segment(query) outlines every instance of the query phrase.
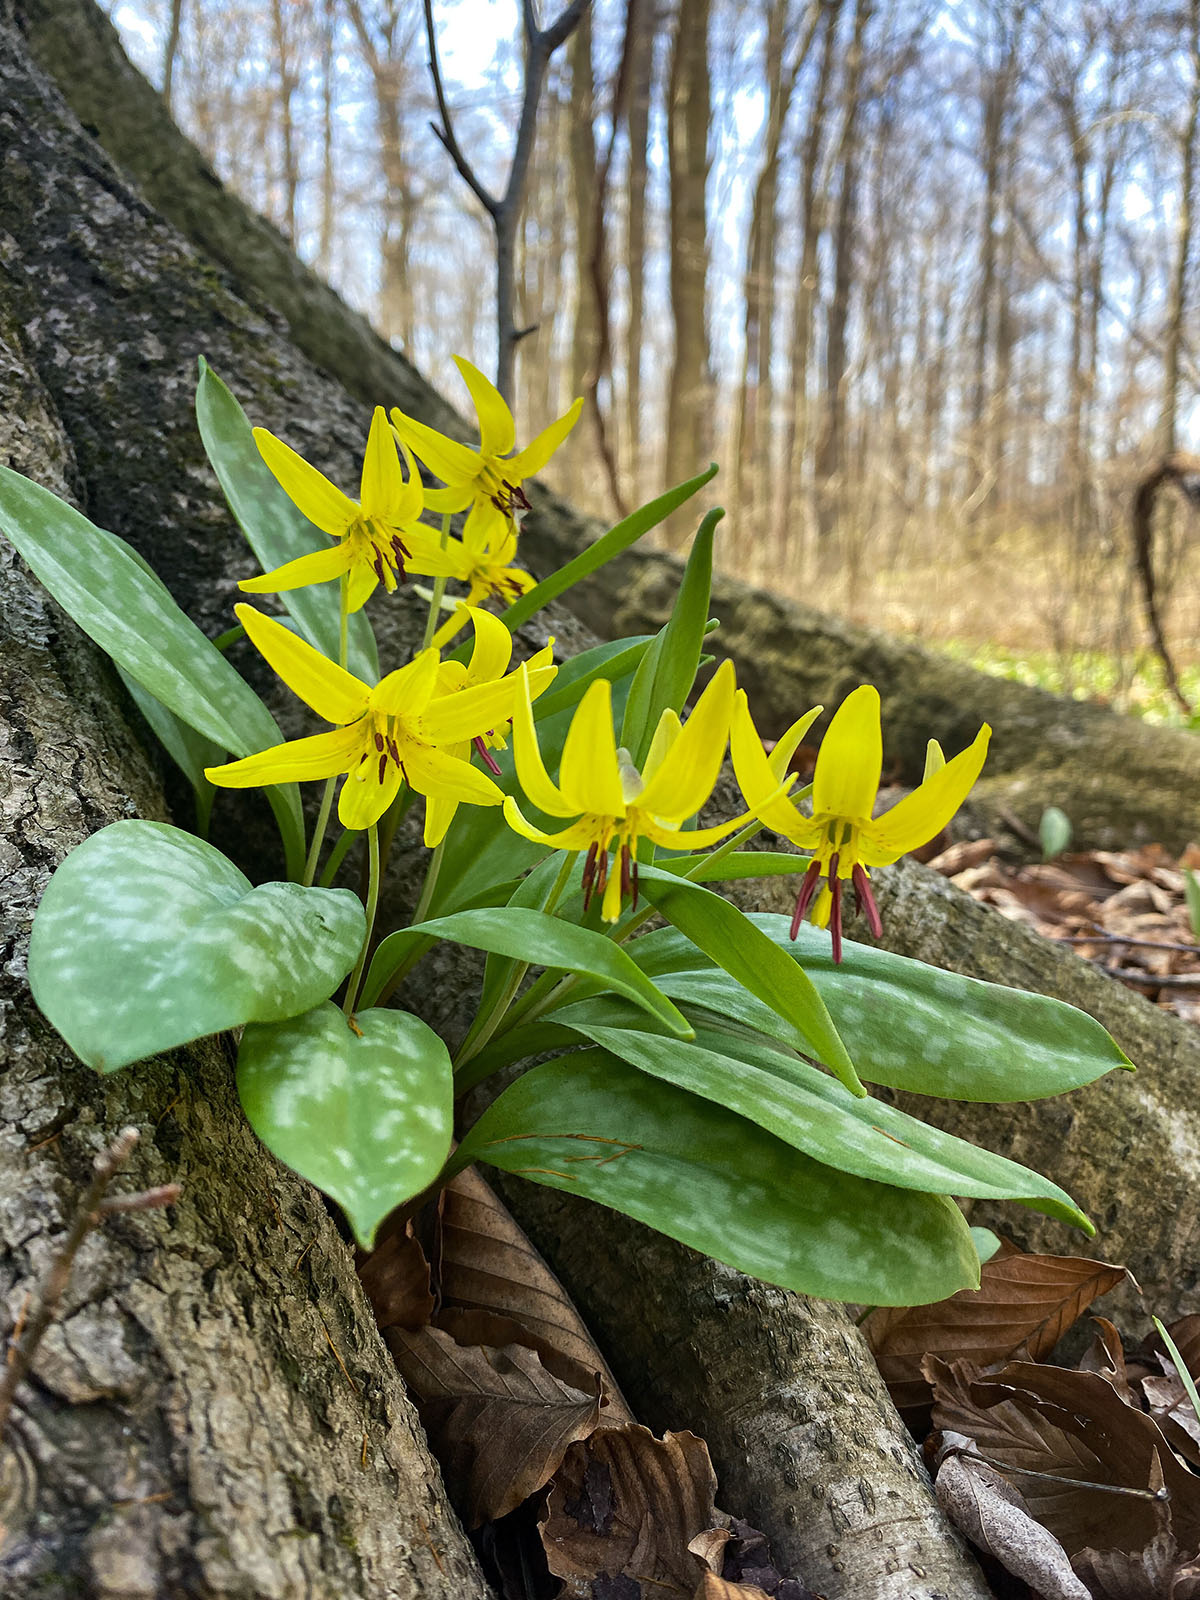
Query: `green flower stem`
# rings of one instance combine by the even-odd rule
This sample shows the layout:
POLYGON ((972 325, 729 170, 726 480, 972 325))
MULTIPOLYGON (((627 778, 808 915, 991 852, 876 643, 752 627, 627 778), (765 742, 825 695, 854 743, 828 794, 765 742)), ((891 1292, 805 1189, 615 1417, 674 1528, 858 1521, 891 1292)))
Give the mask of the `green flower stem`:
MULTIPOLYGON (((455 1059, 456 1071, 480 1052, 502 1026, 505 1031, 525 1009, 526 995, 518 1007, 512 1009, 515 996, 529 969, 530 963, 518 963, 503 990, 488 1013, 476 1018, 455 1059)), ((562 864, 545 902, 540 909, 546 914, 553 914, 569 881, 577 852, 565 852, 562 864)), ((542 975, 530 989, 531 994, 550 978, 551 988, 557 980, 557 973, 551 972, 542 975)))
POLYGON ((320 886, 324 888, 331 885, 347 853, 359 836, 359 830, 345 829, 341 834, 332 851, 320 878, 320 886))
POLYGON ((244 636, 245 630, 239 622, 214 638, 212 642, 215 648, 223 653, 235 642, 244 636))
MULTIPOLYGON (((432 597, 421 647, 423 651, 431 646, 436 631, 447 580, 444 575, 435 577, 432 597)), ((445 513, 442 519, 442 530, 439 548, 443 550, 448 549, 451 514, 445 513)))
MULTIPOLYGON (((336 779, 336 774, 327 779, 308 856, 302 881, 305 887, 311 886, 314 880, 331 810, 336 779)), ((348 661, 348 595, 349 573, 342 575, 340 582, 339 656, 338 665, 345 671, 348 661)))
POLYGON ((418 903, 412 919, 413 924, 424 922, 428 914, 435 890, 443 859, 445 844, 444 838, 434 849, 431 855, 418 903))
POLYGON ((342 1009, 348 1017, 353 1015, 371 943, 378 904, 380 884, 380 856, 377 824, 373 824, 368 831, 369 865, 369 878, 366 905, 366 932, 357 962, 348 984, 342 1009))

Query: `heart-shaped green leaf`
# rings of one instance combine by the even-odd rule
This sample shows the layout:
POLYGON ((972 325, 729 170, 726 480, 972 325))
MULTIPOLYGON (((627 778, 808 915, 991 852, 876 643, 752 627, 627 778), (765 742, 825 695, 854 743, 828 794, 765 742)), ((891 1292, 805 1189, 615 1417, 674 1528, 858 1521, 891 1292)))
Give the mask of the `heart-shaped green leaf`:
POLYGON ((50 881, 34 920, 29 956, 29 982, 39 1007, 84 1062, 104 1073, 205 1035, 248 1022, 281 1020, 307 1010, 328 997, 353 965, 366 932, 362 905, 350 891, 307 888, 286 882, 254 886, 222 853, 205 842, 163 823, 120 821, 91 836, 65 859, 50 881))
POLYGON ((423 1190, 438 1174, 451 1148, 453 1111, 452 1067, 446 1045, 427 1025, 408 1013, 387 1009, 358 1012, 353 1026, 337 1006, 329 1002, 289 1021, 246 1027, 238 1054, 237 1081, 243 1106, 253 1129, 274 1154, 343 1206, 360 1246, 370 1250, 378 1223, 398 1204, 423 1190))
MULTIPOLYGON (((196 400, 197 419, 204 447, 232 512, 265 572, 303 555, 330 547, 330 539, 313 525, 288 498, 259 453, 250 423, 237 399, 201 357, 196 400)), ((296 622, 302 637, 335 662, 339 653, 340 603, 338 582, 333 581, 284 592, 278 597, 296 622)), ((364 610, 348 618, 348 670, 371 685, 380 677, 375 637, 364 610)))
POLYGON ((928 1304, 979 1282, 979 1260, 963 1216, 949 1198, 889 1187, 824 1167, 730 1110, 639 1072, 605 1051, 591 1049, 533 1068, 501 1095, 476 1123, 454 1156, 454 1168, 479 1161, 597 1201, 756 1277, 819 1297, 891 1305, 928 1304))

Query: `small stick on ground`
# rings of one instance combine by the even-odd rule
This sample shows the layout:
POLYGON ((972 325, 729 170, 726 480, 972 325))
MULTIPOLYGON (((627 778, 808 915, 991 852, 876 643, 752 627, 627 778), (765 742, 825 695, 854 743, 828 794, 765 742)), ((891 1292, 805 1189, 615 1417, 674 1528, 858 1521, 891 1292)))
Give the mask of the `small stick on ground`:
POLYGON ((106 1188, 128 1160, 140 1137, 137 1128, 127 1126, 95 1160, 92 1179, 81 1201, 66 1236, 39 1289, 36 1307, 14 1339, 0 1378, 0 1434, 2 1438, 18 1385, 25 1379, 41 1341, 53 1319, 67 1285, 75 1257, 86 1236, 112 1213, 159 1208, 176 1202, 181 1191, 176 1183, 135 1194, 105 1199, 106 1188))

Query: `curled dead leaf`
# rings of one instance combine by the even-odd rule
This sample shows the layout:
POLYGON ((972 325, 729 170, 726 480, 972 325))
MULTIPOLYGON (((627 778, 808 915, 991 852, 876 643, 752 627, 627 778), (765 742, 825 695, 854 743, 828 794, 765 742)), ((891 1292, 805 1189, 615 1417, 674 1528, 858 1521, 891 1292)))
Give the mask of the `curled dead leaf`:
POLYGON ((936 1497, 952 1523, 973 1543, 1024 1582, 1044 1600, 1090 1600, 1089 1591, 1074 1572, 1064 1547, 1049 1531, 1031 1517, 1020 1493, 1000 1474, 966 1453, 948 1455, 940 1466, 935 1483, 936 1497))

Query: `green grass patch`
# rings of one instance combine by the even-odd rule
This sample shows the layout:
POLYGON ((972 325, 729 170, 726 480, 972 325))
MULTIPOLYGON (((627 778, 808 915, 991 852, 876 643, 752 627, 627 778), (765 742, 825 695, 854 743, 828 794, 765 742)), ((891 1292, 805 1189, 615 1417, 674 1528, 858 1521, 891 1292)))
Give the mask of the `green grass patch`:
MULTIPOLYGON (((965 640, 952 640, 933 647, 979 670, 1071 698, 1097 701, 1117 711, 1157 724, 1200 729, 1200 712, 1186 719, 1166 690, 1161 665, 1145 654, 1132 661, 1099 651, 1058 652, 1017 649, 965 640)), ((1180 667, 1179 675, 1182 691, 1194 705, 1200 705, 1200 663, 1180 667)))

